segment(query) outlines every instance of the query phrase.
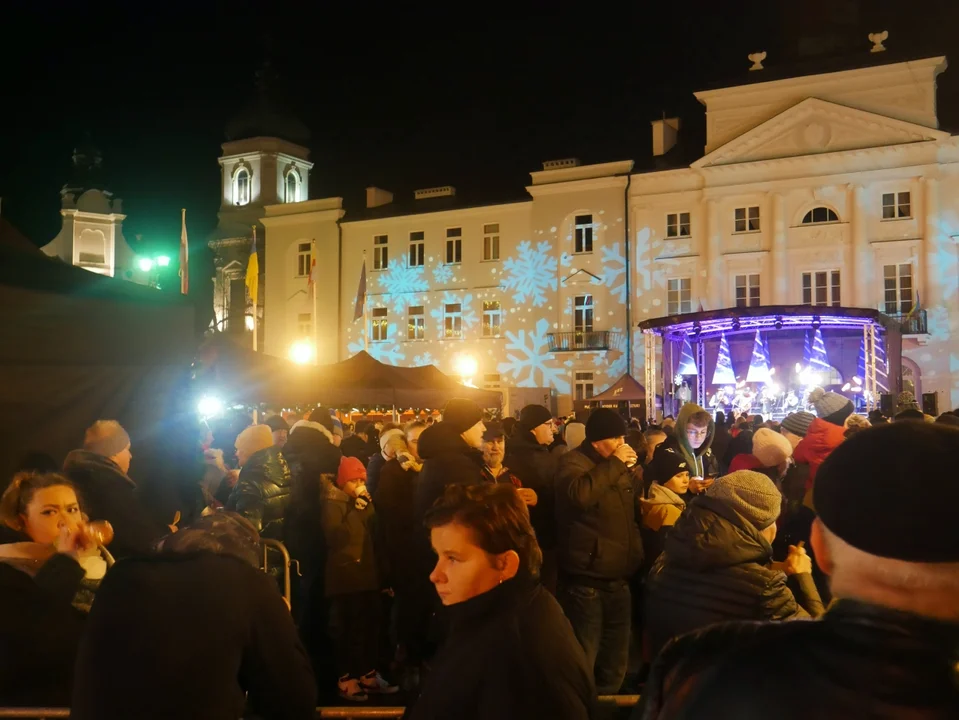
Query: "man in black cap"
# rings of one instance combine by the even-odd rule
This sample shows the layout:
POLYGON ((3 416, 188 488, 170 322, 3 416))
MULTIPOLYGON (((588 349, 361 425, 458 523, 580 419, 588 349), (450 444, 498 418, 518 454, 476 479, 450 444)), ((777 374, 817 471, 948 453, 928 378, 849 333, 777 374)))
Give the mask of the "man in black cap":
POLYGON ((666 647, 655 664, 644 694, 645 708, 637 711, 637 718, 708 717, 712 719, 766 717, 788 720, 811 718, 906 717, 933 720, 959 717, 959 600, 959 531, 955 522, 955 508, 959 503, 959 485, 950 475, 959 441, 959 429, 928 423, 901 423, 869 428, 844 441, 822 464, 816 478, 814 502, 818 512, 811 539, 817 562, 830 577, 836 601, 819 621, 778 624, 730 623, 682 637, 666 647), (917 478, 940 477, 935 502, 916 488, 917 478))
POLYGON ((587 662, 594 674, 599 695, 618 693, 625 677, 628 659, 631 601, 628 579, 642 563, 643 551, 639 529, 635 518, 636 506, 631 469, 637 462, 636 452, 624 442, 627 429, 624 419, 613 410, 602 408, 593 412, 586 421, 586 439, 577 449, 561 455, 555 481, 555 493, 559 565, 559 600, 587 657, 587 662))

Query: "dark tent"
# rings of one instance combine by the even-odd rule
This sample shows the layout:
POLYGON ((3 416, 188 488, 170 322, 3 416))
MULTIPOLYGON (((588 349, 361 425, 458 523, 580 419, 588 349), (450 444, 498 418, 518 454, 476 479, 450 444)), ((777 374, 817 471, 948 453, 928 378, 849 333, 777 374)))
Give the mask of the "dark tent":
POLYGON ((629 374, 624 374, 615 383, 602 393, 589 398, 589 403, 612 403, 623 402, 638 403, 646 400, 646 392, 642 385, 629 374))
POLYGON ((37 252, 0 243, 0 473, 0 484, 5 484, 24 453, 42 450, 60 464, 68 451, 81 445, 85 428, 98 419, 117 419, 129 432, 133 442, 133 478, 157 470, 152 458, 170 458, 160 447, 169 440, 169 413, 186 409, 186 404, 173 409, 173 402, 184 400, 194 346, 192 305, 180 297, 75 268, 37 252))

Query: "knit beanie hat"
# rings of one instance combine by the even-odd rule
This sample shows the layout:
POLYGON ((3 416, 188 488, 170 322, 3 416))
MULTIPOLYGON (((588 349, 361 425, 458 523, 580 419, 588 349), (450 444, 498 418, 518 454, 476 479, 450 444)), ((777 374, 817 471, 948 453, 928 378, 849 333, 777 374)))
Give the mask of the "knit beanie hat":
POLYGON ((753 436, 752 453, 764 467, 774 467, 778 466, 792 456, 793 450, 791 443, 781 434, 768 428, 761 428, 756 430, 753 436))
POLYGON ((594 442, 612 438, 624 437, 627 430, 626 422, 620 414, 611 408, 600 408, 593 411, 587 420, 585 428, 587 441, 594 442))
POLYGON ((740 470, 719 478, 706 491, 707 496, 722 501, 751 523, 756 529, 762 531, 775 522, 780 513, 782 496, 771 479, 765 475, 751 470, 740 470))
POLYGON ((289 431, 290 427, 286 420, 281 415, 272 415, 264 420, 264 424, 266 425, 274 432, 282 430, 289 431))
POLYGON ((684 455, 669 448, 658 449, 649 465, 644 470, 644 479, 661 484, 665 484, 675 475, 684 471, 689 472, 689 465, 684 455))
POLYGON ((788 414, 781 422, 781 428, 800 437, 805 437, 811 423, 815 418, 814 414, 803 411, 799 411, 788 414))
POLYGON ((331 416, 333 424, 332 434, 343 438, 344 434, 342 422, 337 418, 331 416))
POLYGON ((366 470, 362 463, 359 459, 349 456, 345 456, 341 458, 336 478, 336 484, 341 489, 348 481, 358 480, 365 481, 367 477, 366 470))
POLYGON ((398 437, 404 437, 404 434, 402 430, 397 428, 393 428, 382 433, 379 438, 379 443, 381 451, 385 451, 389 444, 392 438, 398 437))
POLYGON ((524 407, 521 411, 520 418, 517 426, 525 431, 530 431, 539 426, 552 420, 552 415, 548 409, 541 405, 531 404, 524 407))
POLYGON ((827 392, 822 387, 817 387, 810 392, 808 400, 814 407, 819 418, 836 425, 842 426, 847 417, 853 412, 853 404, 848 398, 832 391, 827 392))
POLYGON ((572 450, 580 446, 585 439, 585 424, 577 422, 571 422, 566 426, 565 433, 565 438, 568 448, 572 450))
POLYGON ((505 431, 501 423, 497 422, 486 423, 486 429, 483 436, 484 441, 488 442, 495 439, 505 437, 505 431))
POLYGON ((934 563, 959 563, 959 537, 955 524, 955 509, 959 503, 959 483, 943 469, 954 468, 956 449, 959 445, 959 429, 936 423, 906 422, 874 426, 855 434, 837 447, 818 468, 812 497, 819 517, 828 529, 851 546, 872 555, 911 562, 934 563), (936 483, 934 496, 917 488, 917 478, 942 478, 943 482, 936 483))
POLYGON ((257 452, 273 446, 273 442, 272 431, 268 425, 262 424, 258 424, 249 426, 238 435, 235 442, 235 447, 238 451, 243 453, 248 457, 257 452))
POLYGON ((921 408, 918 403, 914 394, 909 391, 902 391, 897 395, 896 413, 909 409, 915 410, 921 412, 921 408))
POLYGON ((464 433, 483 419, 482 409, 472 400, 461 398, 454 398, 449 400, 443 412, 443 422, 447 424, 458 433, 464 433))
POLYGON ((332 416, 329 409, 322 406, 319 406, 311 412, 308 419, 309 421, 318 423, 325 427, 332 434, 334 430, 334 424, 332 416))
MULTIPOLYGON (((115 420, 99 420, 86 430, 83 449, 90 452, 107 458, 115 456, 132 445, 128 434, 122 426, 115 420)), ((272 436, 270 442, 272 445, 272 436)))

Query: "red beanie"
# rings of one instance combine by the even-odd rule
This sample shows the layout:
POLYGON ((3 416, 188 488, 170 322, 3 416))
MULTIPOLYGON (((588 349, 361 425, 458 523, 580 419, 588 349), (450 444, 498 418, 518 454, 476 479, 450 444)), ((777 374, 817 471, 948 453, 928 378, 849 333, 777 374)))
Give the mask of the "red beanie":
POLYGON ((355 480, 361 480, 365 482, 366 478, 366 470, 361 461, 355 457, 345 456, 341 459, 336 479, 336 483, 338 487, 342 488, 347 482, 355 480))

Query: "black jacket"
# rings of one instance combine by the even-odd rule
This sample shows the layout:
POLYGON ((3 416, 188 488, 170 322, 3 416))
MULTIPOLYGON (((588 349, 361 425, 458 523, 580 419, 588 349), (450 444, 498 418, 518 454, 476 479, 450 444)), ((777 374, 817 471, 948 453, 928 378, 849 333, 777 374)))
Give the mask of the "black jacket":
POLYGON ((482 477, 483 460, 480 452, 472 448, 462 439, 461 434, 440 422, 424 430, 419 439, 419 453, 423 460, 423 467, 419 475, 415 495, 414 506, 417 522, 421 523, 427 511, 444 492, 447 485, 453 484, 476 485, 485 483, 482 477))
POLYGON ((655 655, 669 639, 704 627, 713 623, 730 620, 786 620, 820 615, 824 611, 810 574, 794 575, 790 583, 798 595, 791 590, 784 572, 770 568, 772 548, 752 525, 725 503, 708 496, 701 496, 690 504, 665 539, 663 552, 653 566, 646 581, 646 615, 651 654, 655 655))
POLYGON ((291 617, 271 578, 237 558, 205 552, 184 554, 170 553, 119 562, 108 572, 99 589, 78 654, 71 717, 80 720, 109 720, 116 718, 203 720, 235 720, 244 714, 246 692, 250 709, 265 718, 311 720, 315 715, 316 689, 310 665, 298 639, 291 617))
POLYGON ((381 451, 369 456, 366 462, 367 472, 367 477, 366 486, 371 495, 375 495, 379 483, 382 470, 387 461, 383 456, 381 451))
POLYGON ((615 456, 603 459, 588 442, 576 449, 561 456, 556 477, 555 488, 559 567, 562 575, 577 582, 624 580, 642 564, 643 552, 639 527, 636 521, 636 501, 631 470, 615 456))
POLYGON ((643 695, 644 707, 636 709, 635 718, 690 720, 707 717, 716 720, 768 717, 783 720, 867 718, 942 720, 959 718, 959 685, 956 681, 956 650, 959 646, 959 624, 946 623, 850 600, 839 600, 819 621, 784 623, 725 623, 682 638, 667 646, 654 665, 643 695))
POLYGON ((541 718, 556 720, 584 720, 592 716, 595 694, 591 671, 587 666, 585 656, 557 602, 542 586, 528 578, 518 576, 481 595, 445 609, 450 622, 449 635, 432 665, 433 669, 411 715, 412 720, 487 720, 541 718))
POLYGON ((82 450, 75 450, 68 455, 64 464, 64 472, 75 484, 79 493, 83 509, 91 520, 105 520, 111 523, 115 534, 109 550, 116 559, 152 552, 155 542, 168 533, 169 528, 155 521, 147 511, 134 483, 111 459, 82 450))
POLYGON ((84 576, 84 571, 76 561, 66 555, 56 554, 44 563, 33 577, 8 562, 0 562, 0 706, 65 707, 70 703, 74 662, 86 615, 71 604, 84 576))
POLYGON ((537 494, 537 504, 530 508, 531 521, 542 549, 549 550, 556 546, 555 505, 554 479, 560 455, 551 453, 549 446, 539 444, 531 432, 522 430, 518 426, 507 441, 506 452, 504 463, 521 482, 523 487, 533 489, 537 494))
POLYGON ((413 497, 417 474, 415 470, 405 470, 397 459, 394 458, 385 463, 380 473, 380 479, 377 490, 373 497, 376 509, 382 546, 387 556, 390 573, 390 586, 409 584, 411 574, 415 572, 413 537, 420 531, 416 524, 413 507, 413 497))
POLYGON ((381 586, 381 574, 374 545, 374 532, 375 512, 373 503, 368 503, 362 508, 357 508, 355 498, 349 496, 330 481, 324 484, 325 492, 322 503, 322 524, 327 552, 325 576, 325 592, 329 596, 379 590, 381 586))
POLYGON ((341 441, 340 449, 344 456, 354 457, 360 460, 366 467, 371 456, 369 443, 357 435, 352 435, 341 441))
POLYGON ((242 468, 237 483, 231 494, 227 505, 227 509, 238 513, 253 523, 262 536, 269 538, 282 539, 283 521, 287 504, 291 491, 291 474, 289 466, 283 454, 275 445, 252 454, 242 468))

